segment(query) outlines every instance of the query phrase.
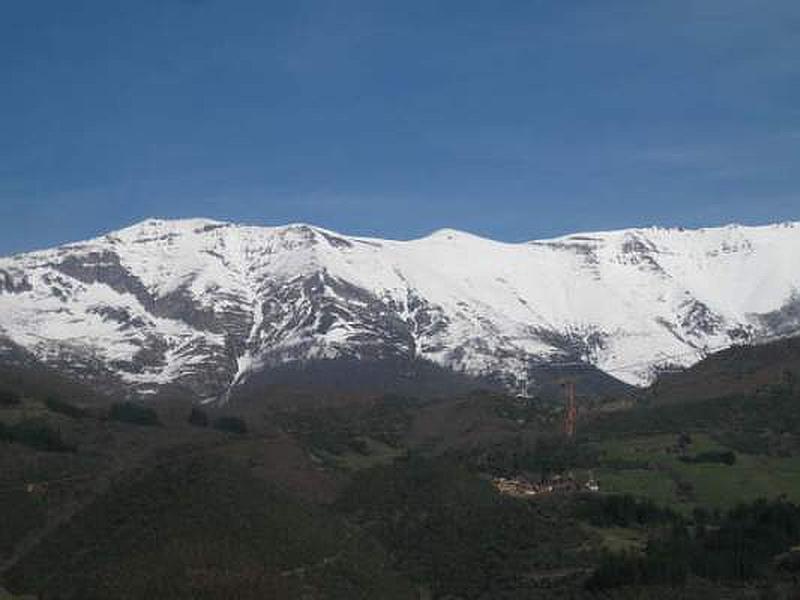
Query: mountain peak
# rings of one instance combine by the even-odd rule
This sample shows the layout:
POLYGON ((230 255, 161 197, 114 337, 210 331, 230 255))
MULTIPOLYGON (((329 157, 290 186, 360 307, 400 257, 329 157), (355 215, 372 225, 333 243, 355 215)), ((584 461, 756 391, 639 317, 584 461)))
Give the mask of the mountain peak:
POLYGON ((112 233, 119 233, 129 231, 149 230, 156 229, 183 230, 192 230, 209 226, 227 226, 232 224, 227 222, 206 218, 182 218, 166 219, 149 217, 112 233))
POLYGON ((466 231, 450 228, 441 228, 420 239, 426 240, 446 242, 463 241, 479 241, 497 243, 502 243, 466 231))
POLYGON ((512 387, 530 379, 531 368, 552 360, 583 361, 630 383, 647 383, 661 364, 691 364, 710 350, 769 336, 800 332, 797 312, 800 275, 792 258, 800 254, 800 229, 791 223, 764 227, 735 226, 697 230, 643 228, 572 235, 524 244, 505 244, 453 229, 441 229, 423 238, 401 242, 345 236, 304 222, 272 227, 235 225, 209 219, 149 219, 100 238, 51 250, 0 259, 0 331, 42 360, 53 361, 84 377, 113 382, 141 394, 169 383, 188 387, 204 397, 223 395, 251 375, 290 364, 333 359, 424 359, 465 374, 491 378, 512 387))

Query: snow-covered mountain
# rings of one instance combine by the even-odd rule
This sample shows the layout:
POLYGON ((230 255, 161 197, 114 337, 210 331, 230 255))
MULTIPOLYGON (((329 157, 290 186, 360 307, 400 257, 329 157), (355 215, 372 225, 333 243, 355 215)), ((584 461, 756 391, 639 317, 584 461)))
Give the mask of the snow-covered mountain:
POLYGON ((182 384, 204 397, 222 397, 254 373, 291 362, 335 358, 382 359, 392 357, 422 358, 466 374, 492 377, 516 388, 536 364, 585 361, 629 383, 646 384, 660 366, 693 363, 711 349, 800 331, 800 222, 760 227, 731 226, 696 230, 650 228, 583 234, 510 245, 450 229, 417 240, 401 241, 350 237, 312 226, 252 227, 197 219, 174 221, 149 220, 92 240, 0 259, 0 333, 50 365, 99 381, 115 381, 144 394, 168 383, 182 384))

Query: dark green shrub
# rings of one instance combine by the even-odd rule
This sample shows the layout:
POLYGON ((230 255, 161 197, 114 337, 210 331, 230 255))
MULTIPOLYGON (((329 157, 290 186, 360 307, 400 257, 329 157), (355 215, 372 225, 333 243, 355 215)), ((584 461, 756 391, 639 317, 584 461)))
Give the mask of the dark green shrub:
POLYGON ((0 421, 0 442, 12 442, 13 438, 11 434, 10 427, 4 423, 0 421))
POLYGON ((201 427, 208 427, 209 423, 209 419, 206 413, 199 408, 193 407, 189 415, 188 419, 188 423, 194 426, 201 427))
POLYGON ((16 391, 6 388, 0 388, 0 406, 13 406, 21 404, 21 399, 20 395, 16 391))
POLYGON ((680 461, 688 463, 706 463, 732 465, 736 463, 736 454, 731 451, 708 451, 692 456, 684 456, 680 457, 680 461))
POLYGON ((129 402, 117 403, 112 405, 110 413, 110 419, 121 422, 147 426, 159 425, 159 421, 157 413, 152 408, 129 402))
POLYGON ((86 416, 86 411, 81 408, 52 396, 50 396, 45 401, 45 405, 50 411, 62 414, 69 417, 78 419, 86 416))
POLYGON ((241 418, 229 416, 224 416, 216 419, 213 424, 213 427, 218 430, 238 434, 243 434, 247 432, 247 427, 245 421, 241 418))
POLYGON ((6 425, 0 422, 0 441, 4 441, 21 444, 37 450, 52 452, 75 452, 75 447, 64 442, 59 431, 45 423, 31 420, 22 422, 12 425, 6 425))
POLYGON ((358 438, 354 438, 349 441, 349 446, 350 450, 356 453, 363 455, 367 455, 370 453, 368 445, 364 439, 358 438))

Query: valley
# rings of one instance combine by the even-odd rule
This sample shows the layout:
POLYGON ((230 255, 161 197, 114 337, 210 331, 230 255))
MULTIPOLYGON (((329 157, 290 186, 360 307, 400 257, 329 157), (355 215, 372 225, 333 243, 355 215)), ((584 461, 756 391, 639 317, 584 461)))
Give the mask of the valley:
POLYGON ((683 597, 747 597, 747 589, 786 595, 792 590, 791 546, 773 538, 749 559, 747 573, 700 572, 675 552, 669 562, 654 557, 658 544, 677 544, 673 531, 688 531, 682 544, 717 544, 717 552, 728 552, 714 531, 726 531, 751 513, 799 524, 792 512, 800 501, 800 405, 791 374, 800 373, 793 339, 766 347, 712 356, 684 374, 669 374, 676 389, 686 389, 692 378, 708 369, 754 374, 739 379, 736 393, 659 396, 660 382, 642 393, 634 406, 578 395, 579 415, 574 439, 562 436, 563 403, 541 398, 515 398, 490 390, 466 392, 449 397, 357 396, 286 389, 217 406, 193 407, 188 400, 129 405, 112 399, 81 402, 78 383, 65 395, 22 369, 3 370, 1 419, 2 584, 12 592, 41 598, 142 597, 371 597, 562 597, 672 597, 673 586, 680 583, 683 597), (501 495, 489 479, 521 476, 531 481, 556 477, 598 481, 599 491, 565 488, 530 498, 501 495), (781 374, 766 384, 763 372, 781 374))

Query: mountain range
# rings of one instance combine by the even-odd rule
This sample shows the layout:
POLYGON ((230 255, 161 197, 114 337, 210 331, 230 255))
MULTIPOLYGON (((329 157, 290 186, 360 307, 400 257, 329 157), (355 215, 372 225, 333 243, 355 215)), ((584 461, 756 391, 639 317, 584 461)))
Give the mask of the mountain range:
POLYGON ((800 223, 696 229, 647 228, 579 234, 520 243, 505 243, 446 228, 416 240, 398 241, 344 235, 302 223, 268 228, 201 219, 148 220, 91 240, 0 258, 0 357, 24 355, 97 386, 113 386, 135 396, 154 394, 166 386, 176 386, 206 400, 224 400, 253 378, 267 379, 280 369, 345 360, 365 364, 383 361, 420 361, 526 393, 536 388, 536 368, 551 365, 594 367, 630 385, 647 385, 661 370, 692 365, 710 352, 738 344, 751 344, 800 333, 800 223))

